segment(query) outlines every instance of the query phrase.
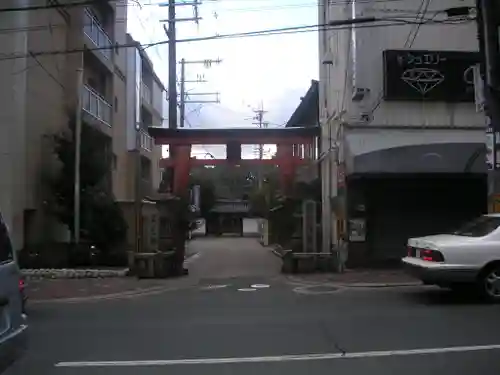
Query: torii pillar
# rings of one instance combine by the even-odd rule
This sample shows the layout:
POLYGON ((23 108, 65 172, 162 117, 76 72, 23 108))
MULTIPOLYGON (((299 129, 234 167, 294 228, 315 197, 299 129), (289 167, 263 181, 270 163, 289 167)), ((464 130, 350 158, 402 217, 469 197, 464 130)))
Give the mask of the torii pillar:
POLYGON ((293 183, 295 171, 295 162, 293 152, 293 144, 286 143, 277 144, 277 150, 276 157, 278 166, 279 164, 280 181, 281 187, 284 195, 287 195, 293 183))
POLYGON ((173 189, 173 193, 178 196, 186 195, 189 185, 189 179, 191 164, 190 166, 191 145, 180 145, 176 147, 176 152, 174 158, 174 170, 173 189))

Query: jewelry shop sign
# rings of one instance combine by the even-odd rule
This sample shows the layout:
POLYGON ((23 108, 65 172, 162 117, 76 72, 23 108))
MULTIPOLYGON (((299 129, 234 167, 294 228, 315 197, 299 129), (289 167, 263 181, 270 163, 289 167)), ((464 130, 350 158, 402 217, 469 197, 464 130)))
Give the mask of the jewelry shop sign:
POLYGON ((474 74, 475 67, 479 60, 479 54, 475 52, 441 51, 406 50, 386 50, 383 52, 384 96, 385 100, 400 101, 426 101, 449 102, 475 102, 474 74))

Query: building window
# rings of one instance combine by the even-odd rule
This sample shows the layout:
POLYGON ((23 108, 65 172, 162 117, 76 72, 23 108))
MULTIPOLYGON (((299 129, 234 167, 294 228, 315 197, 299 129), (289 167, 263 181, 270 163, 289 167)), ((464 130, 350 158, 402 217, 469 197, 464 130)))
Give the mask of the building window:
POLYGON ((114 102, 115 114, 118 110, 118 100, 116 96, 114 98, 114 102))

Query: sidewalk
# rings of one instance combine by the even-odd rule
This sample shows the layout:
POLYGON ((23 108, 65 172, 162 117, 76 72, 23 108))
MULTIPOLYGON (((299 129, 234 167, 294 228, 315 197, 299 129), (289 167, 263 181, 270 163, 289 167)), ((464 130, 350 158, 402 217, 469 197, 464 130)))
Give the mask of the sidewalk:
POLYGON ((45 279, 31 280, 27 282, 26 291, 28 298, 28 305, 32 301, 63 300, 66 299, 89 299, 107 297, 116 297, 122 294, 135 294, 146 293, 154 291, 159 291, 163 289, 178 288, 188 285, 190 281, 186 278, 170 279, 144 279, 140 280, 134 277, 124 277, 122 278, 108 278, 98 279, 94 278, 84 279, 45 279))
POLYGON ((401 270, 356 269, 354 270, 347 270, 341 274, 332 273, 324 274, 313 274, 291 275, 287 276, 288 281, 292 283, 307 284, 333 284, 357 287, 372 287, 421 285, 422 283, 416 279, 406 274, 401 270))

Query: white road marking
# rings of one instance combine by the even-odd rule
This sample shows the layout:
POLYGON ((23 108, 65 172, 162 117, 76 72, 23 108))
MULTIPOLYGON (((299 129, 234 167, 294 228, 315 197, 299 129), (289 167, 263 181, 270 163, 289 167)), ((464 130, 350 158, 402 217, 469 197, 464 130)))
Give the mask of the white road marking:
POLYGON ((245 292, 255 291, 258 289, 254 288, 241 288, 239 289, 238 290, 238 291, 245 292))
POLYGON ((213 290, 225 288, 229 286, 230 285, 226 284, 224 285, 211 285, 205 286, 200 288, 200 290, 213 290))
POLYGON ((251 288, 259 289, 270 288, 270 285, 266 284, 253 284, 252 286, 251 284, 251 288))
POLYGON ((465 346, 400 350, 376 351, 345 353, 334 353, 291 355, 252 357, 184 359, 170 360, 147 360, 125 361, 96 361, 74 362, 60 362, 55 364, 55 367, 71 367, 75 368, 82 367, 135 367, 158 366, 197 365, 230 364, 253 363, 265 363, 280 362, 303 361, 328 360, 349 359, 383 357, 402 356, 439 354, 499 350, 500 344, 495 345, 465 346))

